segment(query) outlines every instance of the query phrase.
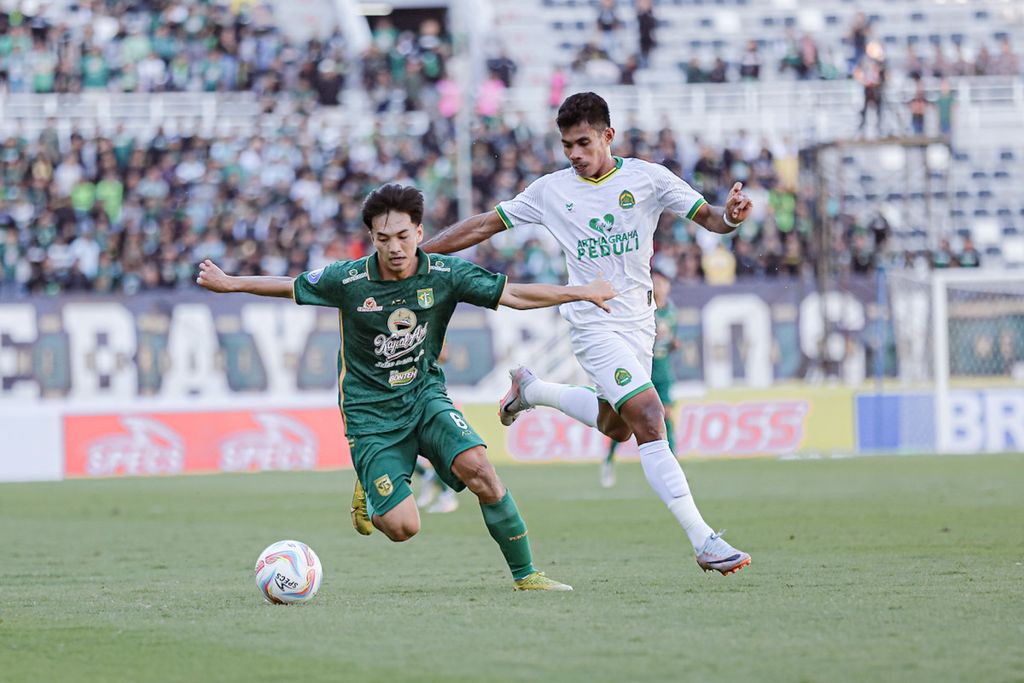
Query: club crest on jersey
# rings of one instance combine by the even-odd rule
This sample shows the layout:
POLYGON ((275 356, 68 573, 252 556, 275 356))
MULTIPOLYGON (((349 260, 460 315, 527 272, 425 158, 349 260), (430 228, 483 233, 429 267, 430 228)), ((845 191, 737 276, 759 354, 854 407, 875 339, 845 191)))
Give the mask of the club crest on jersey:
POLYGON ((387 323, 388 328, 392 334, 397 337, 402 337, 410 333, 416 327, 417 321, 417 317, 415 313, 407 308, 399 308, 390 314, 387 323))
POLYGON ((627 210, 634 208, 636 204, 634 196, 629 190, 623 190, 620 194, 618 200, 620 208, 627 210))
POLYGON ((325 268, 321 266, 321 268, 308 272, 306 277, 308 281, 312 284, 316 284, 324 273, 325 268))
POLYGON ((379 494, 384 497, 389 496, 393 491, 393 485, 388 474, 386 474, 374 480, 374 484, 379 494))
POLYGON ((433 306, 434 302, 433 288, 417 289, 417 301, 421 308, 429 308, 433 306))
POLYGON ((614 373, 614 380, 618 386, 625 386, 632 381, 632 376, 625 368, 617 368, 614 373))
POLYGON ((357 307, 357 311, 362 312, 379 312, 383 310, 383 307, 377 304, 377 303, 373 297, 368 297, 361 306, 357 307))
POLYGON ((612 214, 607 214, 602 218, 591 218, 588 224, 590 228, 604 235, 613 230, 615 219, 612 214))

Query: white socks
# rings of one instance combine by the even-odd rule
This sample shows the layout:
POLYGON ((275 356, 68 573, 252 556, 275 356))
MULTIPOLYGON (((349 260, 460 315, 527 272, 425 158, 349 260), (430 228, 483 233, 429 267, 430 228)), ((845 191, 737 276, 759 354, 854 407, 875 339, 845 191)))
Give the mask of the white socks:
POLYGON ((648 482, 676 518, 686 533, 695 551, 699 551, 713 531, 702 518, 691 496, 687 480, 677 460, 669 448, 667 440, 658 440, 639 445, 641 463, 648 482))
POLYGON ((596 427, 599 406, 596 394, 588 388, 562 384, 551 383, 536 379, 523 390, 523 397, 530 406, 545 406, 557 409, 569 416, 591 427, 596 427))

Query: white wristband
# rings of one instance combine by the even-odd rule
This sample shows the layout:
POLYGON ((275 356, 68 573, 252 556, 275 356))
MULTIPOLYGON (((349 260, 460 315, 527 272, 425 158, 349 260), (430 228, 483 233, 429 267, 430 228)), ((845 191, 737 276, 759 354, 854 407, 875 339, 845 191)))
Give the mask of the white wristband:
POLYGON ((735 223, 729 220, 727 215, 724 211, 722 217, 725 225, 733 229, 737 229, 742 225, 742 221, 735 223))

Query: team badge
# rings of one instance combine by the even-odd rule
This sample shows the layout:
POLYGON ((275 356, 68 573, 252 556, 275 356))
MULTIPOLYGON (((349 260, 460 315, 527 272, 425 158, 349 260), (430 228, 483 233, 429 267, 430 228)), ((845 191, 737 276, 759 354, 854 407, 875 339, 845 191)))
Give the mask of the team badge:
POLYGON ((636 204, 633 194, 628 190, 623 190, 619 196, 618 203, 621 208, 627 210, 634 208, 636 204))
POLYGON ((378 304, 373 297, 368 297, 361 306, 357 307, 357 311, 362 312, 378 312, 383 310, 383 307, 378 304))
POLYGON ((617 368, 614 373, 614 379, 617 385, 622 386, 629 384, 632 380, 631 374, 625 368, 617 368))
POLYGON ((405 308, 400 308, 392 312, 388 318, 387 325, 392 335, 400 337, 407 335, 416 327, 417 321, 417 317, 415 313, 409 309, 405 308))
POLYGON ((417 300, 421 308, 429 308, 433 306, 434 300, 433 292, 432 288, 417 289, 417 300))
POLYGON ((389 496, 393 491, 393 486, 389 476, 386 474, 374 480, 374 484, 379 494, 384 497, 389 496))

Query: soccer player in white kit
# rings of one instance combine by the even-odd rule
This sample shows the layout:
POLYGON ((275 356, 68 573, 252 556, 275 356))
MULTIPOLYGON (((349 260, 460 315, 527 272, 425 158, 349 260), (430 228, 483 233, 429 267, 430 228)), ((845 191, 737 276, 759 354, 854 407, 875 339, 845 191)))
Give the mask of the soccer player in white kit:
POLYGON ((584 304, 563 304, 559 312, 570 323, 573 352, 596 387, 596 393, 588 388, 544 382, 523 366, 512 371, 512 387, 500 403, 499 416, 506 427, 522 412, 537 406, 551 406, 621 442, 636 436, 646 479, 686 532, 702 569, 731 574, 750 563, 750 555, 731 546, 703 520, 690 494, 688 482, 666 439, 664 408, 650 380, 655 330, 655 308, 650 265, 653 254, 653 237, 661 212, 667 208, 715 233, 730 234, 750 214, 752 204, 737 182, 730 191, 725 208, 710 206, 701 195, 665 167, 638 159, 613 157, 611 150, 614 135, 607 103, 593 92, 571 95, 560 107, 556 121, 570 167, 538 178, 512 200, 499 203, 493 211, 455 223, 422 245, 425 252, 456 252, 483 241, 499 231, 526 224, 542 224, 559 243, 565 255, 570 284, 588 283, 601 276, 610 281, 619 295, 610 301, 611 314, 584 304))

